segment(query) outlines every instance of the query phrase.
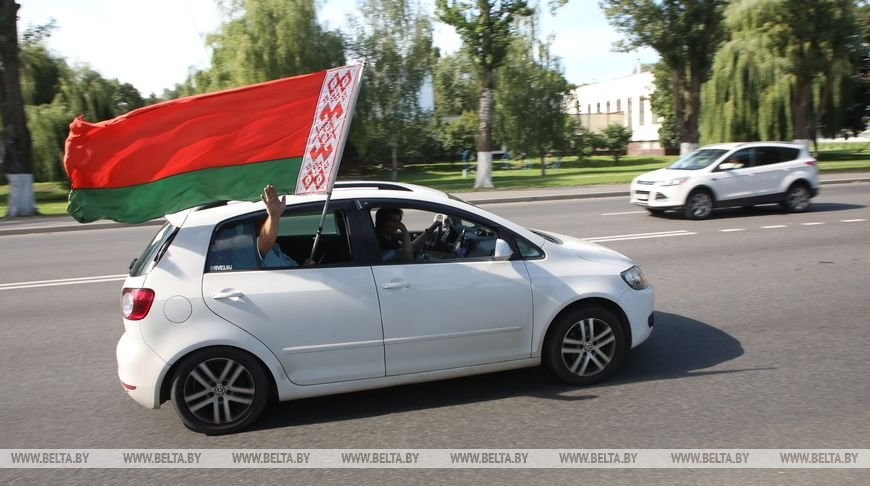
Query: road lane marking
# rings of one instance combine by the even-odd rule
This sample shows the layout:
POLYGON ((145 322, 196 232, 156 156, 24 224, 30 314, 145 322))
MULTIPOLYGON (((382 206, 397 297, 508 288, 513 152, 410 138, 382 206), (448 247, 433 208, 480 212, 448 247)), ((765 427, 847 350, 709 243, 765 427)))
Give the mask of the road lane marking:
POLYGON ((766 226, 762 226, 761 228, 764 229, 773 229, 784 228, 788 226, 786 225, 770 225, 766 226))
POLYGON ((0 291, 17 289, 45 287, 53 286, 70 285, 116 281, 124 280, 127 276, 125 273, 118 275, 110 275, 86 277, 81 277, 60 279, 32 281, 19 282, 0 284, 0 291))
POLYGON ((807 222, 803 223, 799 223, 804 226, 821 225, 826 224, 823 222, 807 222))
POLYGON ((845 220, 841 220, 841 222, 847 223, 856 222, 863 222, 867 220, 865 219, 849 219, 845 220))
POLYGON ((728 229, 724 229, 718 230, 721 232, 734 232, 745 231, 745 229, 743 228, 732 228, 728 229))
POLYGON ((585 238, 584 241, 592 242, 596 243, 616 241, 620 241, 640 239, 656 238, 665 237, 677 236, 694 235, 698 233, 694 232, 689 232, 685 230, 679 230, 677 231, 657 232, 649 233, 631 234, 607 236, 591 238, 585 238))
POLYGON ((600 215, 603 216, 618 215, 635 214, 639 214, 646 213, 646 211, 627 211, 625 212, 601 213, 600 215))

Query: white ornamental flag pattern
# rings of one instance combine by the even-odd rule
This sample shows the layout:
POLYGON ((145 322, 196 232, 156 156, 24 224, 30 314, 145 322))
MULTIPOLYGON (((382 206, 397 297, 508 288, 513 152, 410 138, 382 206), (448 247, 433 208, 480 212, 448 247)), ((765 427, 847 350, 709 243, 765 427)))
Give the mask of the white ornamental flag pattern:
POLYGON ((358 65, 332 69, 327 71, 321 90, 297 182, 295 194, 307 194, 326 193, 334 180, 340 160, 336 159, 344 141, 353 107, 355 93, 359 83, 362 66, 358 65))

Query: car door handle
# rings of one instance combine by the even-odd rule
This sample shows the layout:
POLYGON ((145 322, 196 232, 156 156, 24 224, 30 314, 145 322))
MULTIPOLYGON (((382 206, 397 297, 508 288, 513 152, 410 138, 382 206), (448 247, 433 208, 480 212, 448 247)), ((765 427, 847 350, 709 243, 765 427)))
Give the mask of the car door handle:
POLYGON ((403 280, 396 280, 382 284, 382 288, 387 289, 397 289, 408 288, 412 285, 408 282, 403 280))
POLYGON ((212 294, 212 298, 217 299, 229 299, 235 301, 239 301, 245 295, 241 292, 233 289, 224 289, 226 290, 219 291, 212 294))

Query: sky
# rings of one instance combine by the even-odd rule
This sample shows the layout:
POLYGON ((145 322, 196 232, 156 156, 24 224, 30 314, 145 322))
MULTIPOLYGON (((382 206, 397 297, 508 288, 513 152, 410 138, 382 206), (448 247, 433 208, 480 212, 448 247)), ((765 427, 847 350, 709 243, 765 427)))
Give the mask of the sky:
MULTIPOLYGON (((210 54, 205 44, 205 36, 219 27, 222 17, 214 0, 19 0, 19 35, 27 26, 44 24, 54 17, 57 27, 47 42, 51 50, 73 64, 86 64, 106 77, 133 84, 145 97, 152 93, 157 95, 183 81, 191 70, 208 67, 210 54)), ((545 10, 541 20, 542 35, 553 35, 551 52, 562 59, 565 77, 570 83, 580 84, 611 79, 631 74, 637 63, 655 62, 658 58, 654 50, 644 49, 630 53, 614 53, 612 45, 621 37, 607 22, 596 0, 570 0, 552 16, 545 10)), ((356 11, 357 0, 319 0, 318 18, 324 27, 336 29, 346 24, 347 15, 356 11)), ((452 27, 440 23, 435 26, 435 43, 444 54, 454 53, 460 46, 460 40, 452 27)))

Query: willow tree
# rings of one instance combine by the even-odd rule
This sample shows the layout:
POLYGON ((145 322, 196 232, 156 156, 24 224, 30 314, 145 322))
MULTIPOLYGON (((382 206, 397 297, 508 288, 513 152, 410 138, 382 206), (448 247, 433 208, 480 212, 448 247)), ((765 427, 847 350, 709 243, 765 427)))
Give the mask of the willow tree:
POLYGON ((345 63, 344 46, 341 36, 338 32, 325 29, 318 23, 315 0, 230 0, 223 4, 228 20, 222 24, 216 33, 209 36, 206 41, 213 50, 210 69, 193 74, 187 83, 195 84, 193 91, 201 92, 250 84, 339 66, 345 63))
POLYGON ((854 13, 854 0, 738 0, 726 8, 725 21, 731 36, 715 57, 711 79, 704 89, 704 102, 716 109, 704 113, 702 128, 705 141, 775 139, 814 139, 819 121, 829 108, 841 106, 843 82, 854 72, 852 60, 857 34, 854 13))
POLYGON ((491 175, 492 167, 492 122, 493 94, 496 84, 494 71, 504 63, 515 27, 514 18, 531 15, 532 11, 528 6, 526 0, 436 0, 436 10, 439 20, 454 27, 462 40, 463 48, 472 60, 478 72, 478 80, 480 84, 478 154, 475 188, 493 188, 491 175))

